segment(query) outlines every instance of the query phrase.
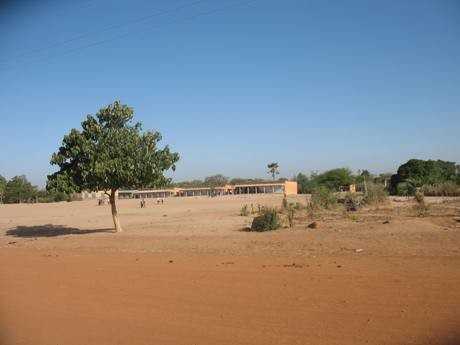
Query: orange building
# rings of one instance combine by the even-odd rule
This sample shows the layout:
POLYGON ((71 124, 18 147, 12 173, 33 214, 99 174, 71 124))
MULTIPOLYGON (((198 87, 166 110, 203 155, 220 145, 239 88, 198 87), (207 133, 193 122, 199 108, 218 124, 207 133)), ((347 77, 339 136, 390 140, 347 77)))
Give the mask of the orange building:
POLYGON ((118 193, 118 197, 123 199, 128 198, 163 198, 167 197, 210 196, 237 195, 252 194, 272 194, 274 193, 290 195, 297 194, 297 182, 293 181, 287 181, 283 182, 271 182, 251 184, 225 185, 226 186, 212 188, 208 187, 186 188, 157 189, 145 190, 120 190, 118 193))

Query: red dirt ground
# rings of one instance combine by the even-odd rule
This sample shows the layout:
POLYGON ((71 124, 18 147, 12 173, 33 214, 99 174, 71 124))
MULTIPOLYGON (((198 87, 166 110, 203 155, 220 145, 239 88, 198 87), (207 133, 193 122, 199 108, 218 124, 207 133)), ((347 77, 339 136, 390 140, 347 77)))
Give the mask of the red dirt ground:
POLYGON ((170 199, 164 206, 151 205, 144 211, 133 201, 121 202, 122 221, 126 230, 122 235, 103 231, 111 224, 107 207, 95 207, 93 201, 44 205, 0 205, 0 344, 66 345, 99 344, 186 344, 193 345, 228 344, 460 344, 460 230, 455 219, 460 209, 458 203, 438 206, 430 217, 418 218, 397 209, 399 205, 359 212, 352 217, 328 215, 318 216, 319 229, 307 230, 305 220, 298 218, 296 228, 261 234, 240 231, 251 219, 237 215, 243 203, 279 204, 280 198, 265 196, 261 198, 193 199, 170 199))

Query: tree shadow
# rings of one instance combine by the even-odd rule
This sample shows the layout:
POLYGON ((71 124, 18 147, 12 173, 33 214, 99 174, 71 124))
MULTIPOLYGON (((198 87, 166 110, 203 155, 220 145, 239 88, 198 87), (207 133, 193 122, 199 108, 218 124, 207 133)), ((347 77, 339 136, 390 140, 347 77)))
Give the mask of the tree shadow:
POLYGON ((51 237, 67 235, 81 235, 95 233, 110 233, 115 231, 109 228, 103 229, 86 229, 86 230, 59 225, 47 224, 44 225, 34 226, 18 226, 12 229, 7 230, 6 233, 7 236, 21 237, 25 238, 30 237, 51 237))

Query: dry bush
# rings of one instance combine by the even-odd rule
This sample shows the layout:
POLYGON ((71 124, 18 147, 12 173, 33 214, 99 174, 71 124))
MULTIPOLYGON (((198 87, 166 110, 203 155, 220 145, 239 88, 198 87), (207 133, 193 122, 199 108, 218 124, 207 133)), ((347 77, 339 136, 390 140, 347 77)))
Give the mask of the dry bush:
POLYGON ((361 205, 362 201, 362 197, 355 193, 352 193, 348 192, 345 196, 343 200, 344 208, 345 206, 346 211, 350 212, 351 211, 357 211, 358 209, 361 205))
POLYGON ((416 205, 414 206, 417 216, 422 217, 427 216, 429 212, 429 207, 426 203, 424 198, 424 194, 420 191, 416 191, 414 198, 415 202, 416 200, 416 205))
POLYGON ((426 196, 460 196, 460 185, 457 184, 453 182, 444 182, 434 185, 425 185, 420 188, 420 191, 426 196))
POLYGON ((280 218, 278 212, 275 208, 264 208, 259 216, 256 216, 253 220, 251 227, 251 231, 262 232, 275 230, 281 227, 281 223, 280 218))
POLYGON ((374 205, 382 203, 387 201, 388 199, 388 194, 384 186, 380 184, 370 183, 368 183, 366 192, 363 199, 363 203, 367 204, 368 205, 374 205))
POLYGON ((249 211, 248 206, 246 203, 245 205, 243 205, 240 211, 240 215, 243 216, 247 216, 249 215, 249 211))

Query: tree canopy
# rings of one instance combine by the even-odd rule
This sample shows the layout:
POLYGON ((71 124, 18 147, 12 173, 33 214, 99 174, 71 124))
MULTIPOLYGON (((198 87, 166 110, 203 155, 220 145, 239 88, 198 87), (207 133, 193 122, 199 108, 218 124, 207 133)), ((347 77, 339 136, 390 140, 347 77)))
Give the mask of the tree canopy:
POLYGON ((14 177, 6 183, 4 192, 3 199, 5 203, 16 203, 29 202, 34 199, 37 195, 38 189, 30 183, 24 175, 19 176, 14 177))
POLYGON ((405 193, 408 191, 412 193, 417 188, 427 185, 434 185, 450 181, 454 182, 458 180, 457 167, 455 163, 453 162, 438 160, 427 160, 411 159, 398 168, 397 173, 391 176, 390 185, 390 192, 393 194, 398 194, 405 193), (403 184, 402 185, 398 187, 399 184, 403 184))
POLYGON ((321 185, 333 190, 339 191, 340 187, 349 185, 354 183, 354 178, 352 173, 350 169, 346 168, 338 168, 336 169, 332 169, 320 174, 315 177, 315 182, 317 185, 321 185))
POLYGON ((228 178, 224 176, 221 174, 215 174, 217 175, 210 176, 205 178, 204 183, 207 186, 212 188, 225 186, 228 182, 228 178))
POLYGON ((170 180, 163 173, 170 169, 175 170, 175 165, 179 158, 178 153, 171 152, 168 146, 159 149, 158 145, 162 138, 160 133, 156 131, 142 131, 141 123, 133 123, 134 113, 133 108, 116 101, 98 111, 95 116, 89 114, 81 124, 82 130, 72 129, 63 139, 60 148, 52 155, 51 164, 58 166, 59 170, 55 173, 49 176, 47 185, 51 188, 80 191, 84 190, 93 191, 105 191, 110 197, 113 218, 116 230, 121 231, 115 199, 115 194, 119 188, 136 188, 159 187, 169 184, 170 180))
POLYGON ((7 181, 1 174, 0 176, 0 203, 4 202, 3 201, 5 191, 6 187, 7 181))

